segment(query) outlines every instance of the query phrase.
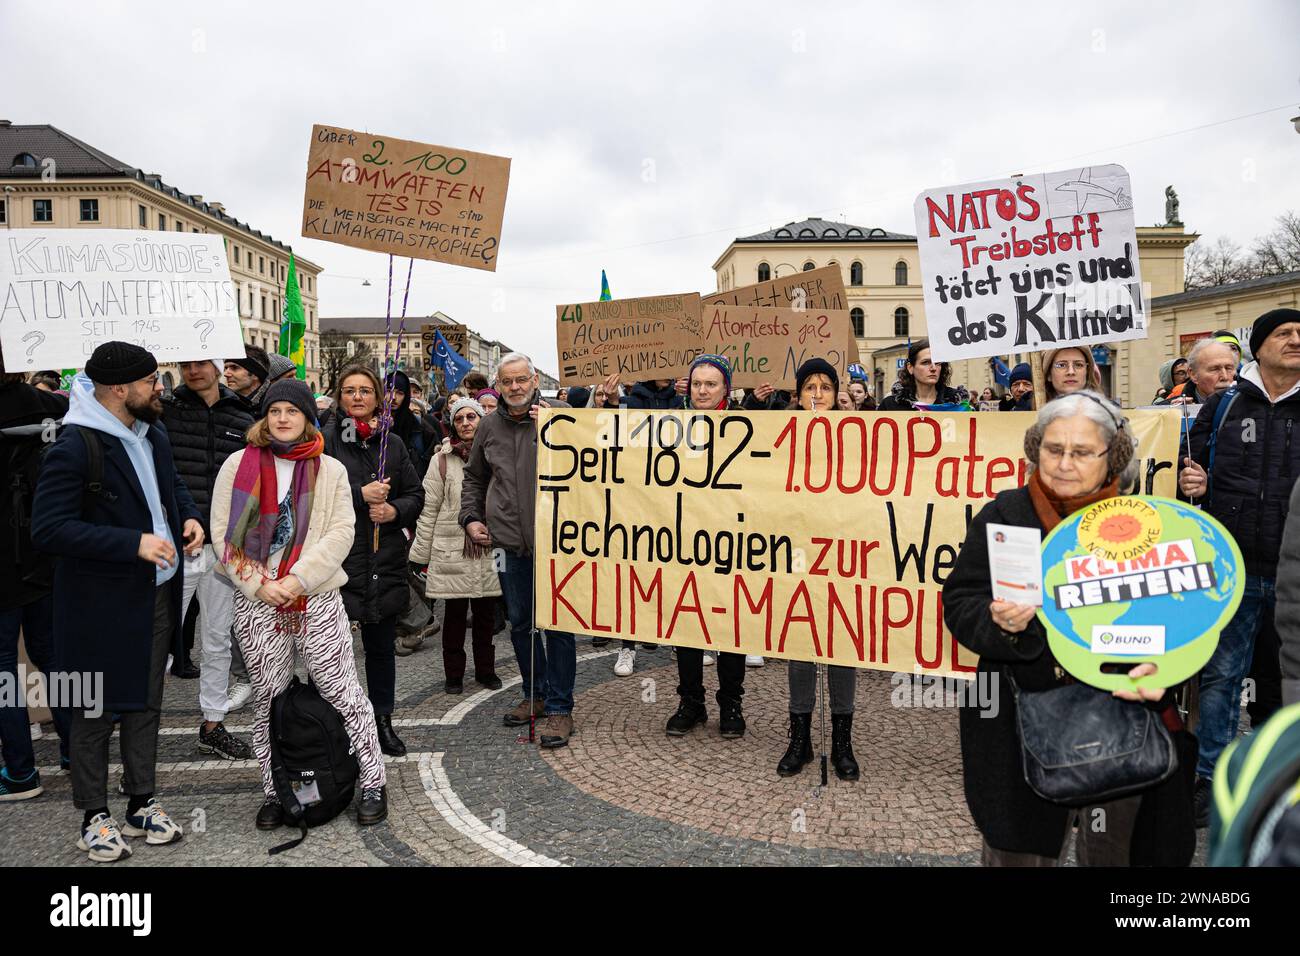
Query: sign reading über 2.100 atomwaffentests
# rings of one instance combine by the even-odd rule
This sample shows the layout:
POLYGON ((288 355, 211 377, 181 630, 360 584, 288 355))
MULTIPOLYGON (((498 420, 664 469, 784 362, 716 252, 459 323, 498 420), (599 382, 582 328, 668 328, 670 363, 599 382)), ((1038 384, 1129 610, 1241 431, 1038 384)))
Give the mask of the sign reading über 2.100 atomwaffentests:
POLYGON ((1127 172, 1119 165, 1105 165, 929 190, 916 197, 915 212, 927 324, 933 357, 944 361, 1143 338, 1147 335, 1146 306, 1140 277, 1131 188, 1127 172))
POLYGON ((99 229, 22 230, 0 232, 0 334, 7 371, 26 371, 50 368, 81 368, 97 346, 111 340, 131 342, 149 350, 161 363, 244 356, 236 296, 222 239, 219 235, 99 229))
POLYGON ((496 270, 510 166, 508 158, 364 133, 337 127, 314 125, 309 153, 303 216, 303 235, 366 249, 490 271, 496 270))
MULTIPOLYGON (((975 660, 944 627, 942 591, 974 515, 998 492, 1024 483, 1023 434, 1031 417, 1024 414, 782 413, 543 409, 539 414, 535 565, 535 620, 538 627, 658 643, 897 671, 955 675, 973 673, 975 660)), ((1141 491, 1173 495, 1181 417, 1172 410, 1130 413, 1138 443, 1141 491)))

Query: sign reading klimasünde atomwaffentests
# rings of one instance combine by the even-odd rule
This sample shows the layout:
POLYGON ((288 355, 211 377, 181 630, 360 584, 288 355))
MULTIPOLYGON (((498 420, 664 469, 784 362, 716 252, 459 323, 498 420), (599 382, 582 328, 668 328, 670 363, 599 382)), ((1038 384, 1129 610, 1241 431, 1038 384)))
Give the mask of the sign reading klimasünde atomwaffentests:
POLYGON ((308 159, 302 235, 376 251, 490 271, 496 270, 511 161, 506 158, 459 149, 385 137, 337 127, 317 125, 313 127, 308 159))

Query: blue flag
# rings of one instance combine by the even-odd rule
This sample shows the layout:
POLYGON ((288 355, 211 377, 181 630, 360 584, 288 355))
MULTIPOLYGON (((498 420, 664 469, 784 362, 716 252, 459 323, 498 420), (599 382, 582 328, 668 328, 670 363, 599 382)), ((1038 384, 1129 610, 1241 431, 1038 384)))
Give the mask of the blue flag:
POLYGON ((1010 381, 1010 371, 1004 363, 997 357, 992 357, 990 361, 994 378, 998 385, 1005 388, 1009 387, 1010 381))
POLYGON ((431 348, 431 361, 433 366, 443 371, 446 386, 449 391, 457 388, 466 375, 472 370, 472 364, 464 358, 451 347, 440 331, 436 331, 434 343, 431 348))

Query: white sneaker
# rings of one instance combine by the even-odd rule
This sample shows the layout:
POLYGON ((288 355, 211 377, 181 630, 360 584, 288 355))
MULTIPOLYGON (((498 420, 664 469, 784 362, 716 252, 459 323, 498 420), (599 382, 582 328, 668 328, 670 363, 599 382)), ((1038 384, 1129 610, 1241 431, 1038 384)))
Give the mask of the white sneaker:
POLYGON ((126 836, 137 837, 144 836, 148 845, 167 845, 183 838, 183 829, 168 816, 155 799, 151 798, 137 813, 127 816, 122 831, 126 836))
POLYGON ((92 818, 90 823, 83 831, 77 843, 77 848, 88 852, 90 860, 94 862, 114 862, 121 858, 131 856, 131 851, 112 817, 106 813, 101 813, 92 818))
POLYGON ((635 648, 623 648, 619 651, 614 668, 614 675, 624 677, 632 675, 636 656, 636 652, 635 648))
POLYGON ((703 656, 703 666, 711 666, 715 664, 715 658, 713 654, 704 653, 703 656))
POLYGON ((759 655, 745 655, 745 666, 751 668, 755 668, 764 666, 765 661, 763 657, 759 655))
POLYGON ((229 692, 227 713, 231 713, 239 710, 247 704, 252 695, 251 682, 236 681, 232 686, 229 692))

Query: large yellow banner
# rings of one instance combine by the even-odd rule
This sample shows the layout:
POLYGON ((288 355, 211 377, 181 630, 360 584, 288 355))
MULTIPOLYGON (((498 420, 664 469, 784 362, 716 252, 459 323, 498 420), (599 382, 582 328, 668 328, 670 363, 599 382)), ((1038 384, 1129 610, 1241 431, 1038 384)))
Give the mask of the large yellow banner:
MULTIPOLYGON (((1024 483, 1023 435, 1035 419, 1032 413, 886 413, 724 412, 542 409, 539 420, 534 617, 538 628, 893 671, 956 675, 974 672, 976 657, 956 643, 943 624, 941 592, 973 517, 998 492, 1024 483)), ((1181 416, 1173 409, 1127 411, 1139 441, 1140 471, 1137 486, 1120 492, 1174 496, 1181 416)))

